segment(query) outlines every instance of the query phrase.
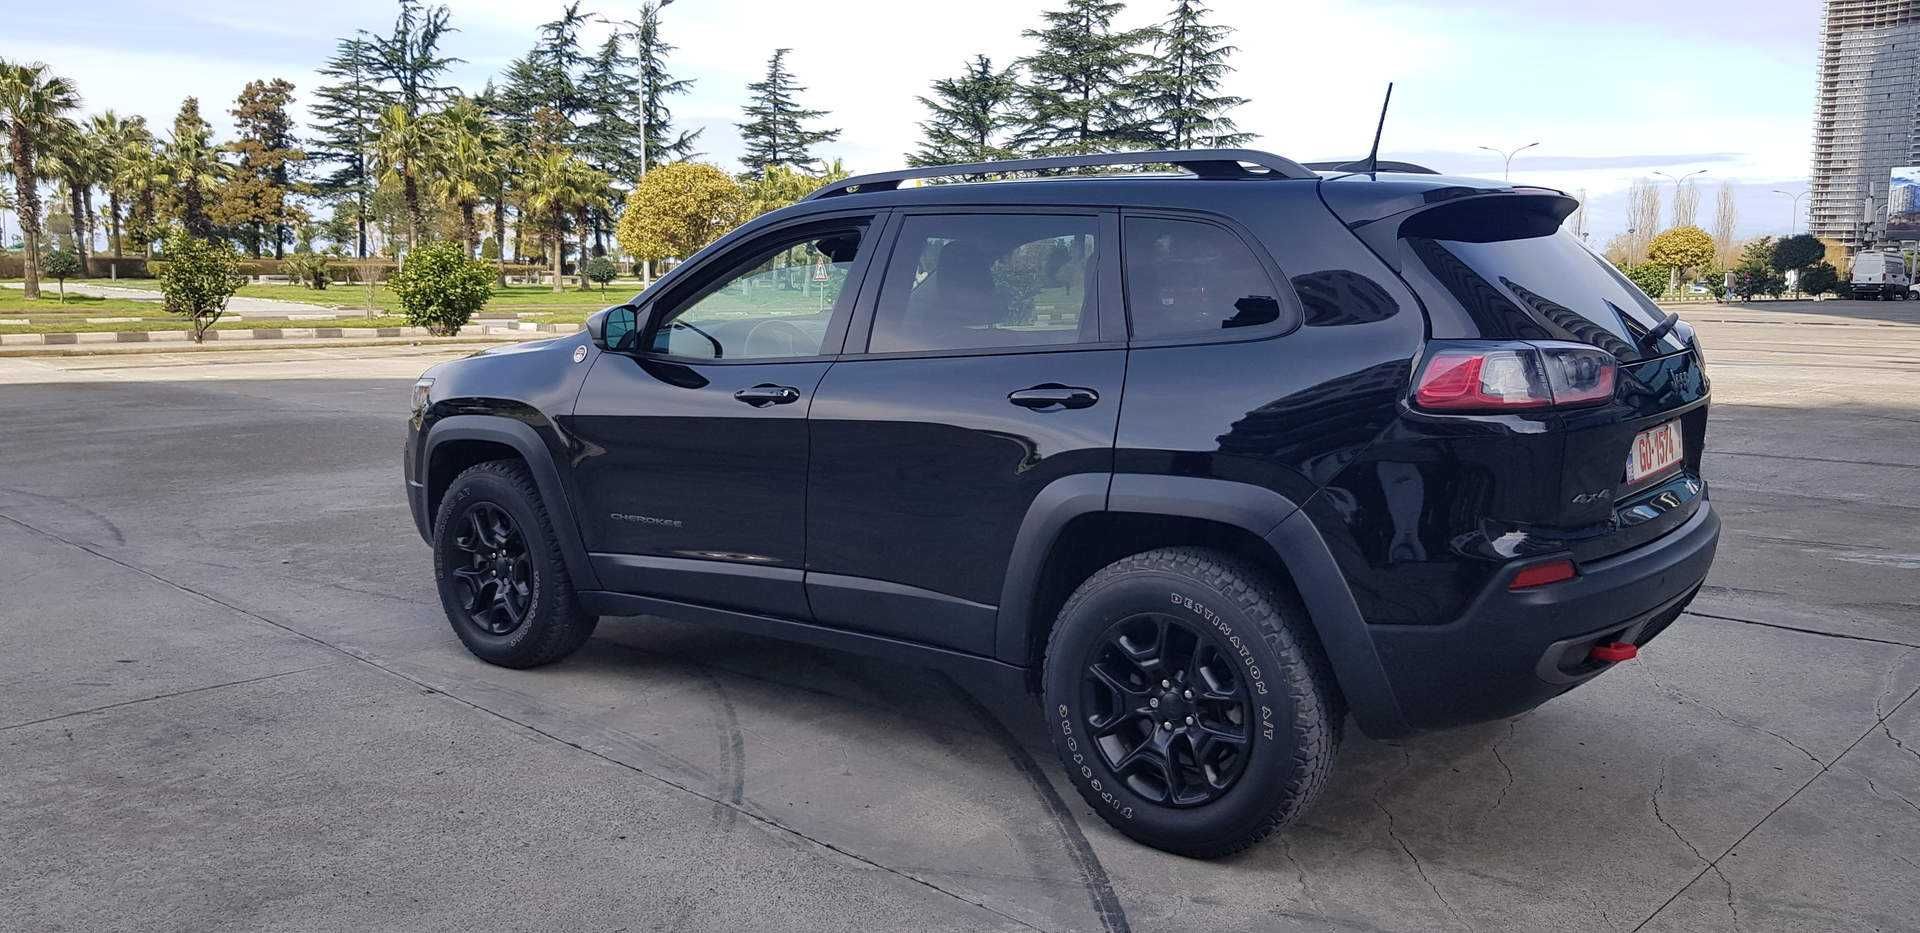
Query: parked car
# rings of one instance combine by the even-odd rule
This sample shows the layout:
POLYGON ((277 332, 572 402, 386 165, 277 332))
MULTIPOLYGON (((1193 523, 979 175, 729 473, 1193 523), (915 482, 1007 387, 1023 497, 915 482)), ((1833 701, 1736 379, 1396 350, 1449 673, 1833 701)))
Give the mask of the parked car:
POLYGON ((454 630, 476 656, 512 668, 552 663, 582 646, 602 616, 660 616, 877 655, 948 671, 977 691, 1036 691, 1067 776, 1096 811, 1128 837, 1187 856, 1223 856, 1296 818, 1327 784, 1346 718, 1381 738, 1517 715, 1630 659, 1683 611, 1707 574, 1720 528, 1700 472, 1710 388, 1696 335, 1559 227, 1577 204, 1559 191, 1427 173, 1317 170, 1262 151, 1202 149, 911 169, 845 180, 739 228, 574 335, 492 350, 430 368, 416 385, 404 462, 409 502, 454 630), (910 179, 1064 170, 1115 164, 1171 164, 1183 172, 898 187, 910 179))

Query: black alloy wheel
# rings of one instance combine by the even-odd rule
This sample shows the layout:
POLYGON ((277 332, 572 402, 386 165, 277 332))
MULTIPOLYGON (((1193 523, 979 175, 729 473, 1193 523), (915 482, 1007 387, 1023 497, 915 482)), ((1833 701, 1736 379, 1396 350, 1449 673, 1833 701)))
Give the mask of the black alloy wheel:
POLYGON ((1139 797, 1165 806, 1183 808, 1209 804, 1228 792, 1244 772, 1251 752, 1252 715, 1250 690, 1237 667, 1214 639, 1187 620, 1157 611, 1127 616, 1106 629, 1089 652, 1082 679, 1081 700, 1091 737, 1108 767, 1139 797))
POLYGON ((487 635, 500 636, 512 633, 525 623, 532 605, 532 573, 526 539, 507 512, 493 502, 475 501, 457 518, 456 533, 452 541, 456 559, 449 562, 449 576, 460 586, 461 608, 467 623, 487 635))

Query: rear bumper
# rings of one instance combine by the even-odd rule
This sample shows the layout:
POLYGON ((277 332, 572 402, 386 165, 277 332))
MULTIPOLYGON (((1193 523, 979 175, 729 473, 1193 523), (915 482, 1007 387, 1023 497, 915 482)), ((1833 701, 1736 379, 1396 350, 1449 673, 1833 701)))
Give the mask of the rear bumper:
POLYGON ((1589 661, 1586 654, 1594 643, 1620 641, 1643 646, 1683 612, 1708 573, 1717 545, 1721 521, 1704 497, 1694 515, 1667 535, 1632 550, 1579 565, 1578 578, 1518 592, 1506 588, 1523 563, 1508 567, 1491 581, 1457 621, 1441 626, 1370 626, 1375 647, 1407 725, 1416 730, 1435 729, 1512 716, 1532 708, 1595 677, 1613 665, 1589 661))

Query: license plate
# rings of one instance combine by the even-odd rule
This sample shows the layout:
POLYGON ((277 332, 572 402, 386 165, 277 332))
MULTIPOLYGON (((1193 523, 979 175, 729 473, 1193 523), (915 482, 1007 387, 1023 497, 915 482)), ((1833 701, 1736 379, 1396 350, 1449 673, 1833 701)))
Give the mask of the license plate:
POLYGON ((1679 463, 1684 457, 1681 429, 1678 422, 1668 422, 1636 434, 1627 462, 1626 476, 1628 485, 1635 484, 1646 478, 1662 472, 1679 463))

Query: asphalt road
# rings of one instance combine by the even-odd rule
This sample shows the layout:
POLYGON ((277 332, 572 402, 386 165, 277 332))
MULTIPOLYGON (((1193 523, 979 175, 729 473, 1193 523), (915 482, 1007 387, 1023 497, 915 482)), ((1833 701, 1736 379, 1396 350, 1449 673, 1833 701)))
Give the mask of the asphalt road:
POLYGON ((396 472, 408 382, 442 352, 393 348, 0 360, 0 927, 25 930, 861 930, 892 929, 1127 930, 1739 930, 1920 929, 1920 305, 1831 304, 1690 310, 1705 335, 1716 394, 1707 471, 1728 528, 1710 584, 1691 612, 1635 661, 1519 719, 1387 744, 1348 734, 1331 790, 1301 826, 1240 857, 1206 864, 1139 847, 1110 831, 1061 780, 1030 702, 986 695, 917 669, 651 620, 610 620, 573 660, 531 673, 490 668, 466 654, 442 618, 396 472))

